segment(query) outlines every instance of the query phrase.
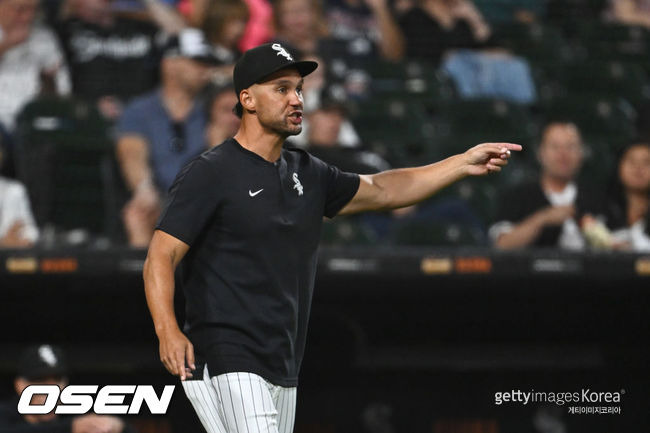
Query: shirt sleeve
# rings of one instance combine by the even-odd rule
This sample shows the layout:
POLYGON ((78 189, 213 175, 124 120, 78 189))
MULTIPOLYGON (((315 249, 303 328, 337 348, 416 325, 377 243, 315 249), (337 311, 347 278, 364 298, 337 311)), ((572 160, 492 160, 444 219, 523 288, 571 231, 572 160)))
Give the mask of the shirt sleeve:
POLYGON ((209 162, 200 157, 188 164, 180 171, 171 187, 162 213, 156 228, 165 232, 191 246, 196 240, 199 234, 205 229, 220 203, 221 198, 218 193, 219 189, 217 171, 209 162))
POLYGON ((116 132, 118 137, 130 134, 146 137, 148 132, 145 129, 146 122, 144 122, 142 110, 139 109, 138 106, 133 103, 127 106, 121 116, 116 126, 116 132))
POLYGON ((316 158, 315 159, 322 165, 325 172, 326 192, 324 211, 324 215, 329 218, 333 218, 354 196, 358 190, 360 182, 359 174, 350 173, 342 171, 336 167, 328 164, 316 158))

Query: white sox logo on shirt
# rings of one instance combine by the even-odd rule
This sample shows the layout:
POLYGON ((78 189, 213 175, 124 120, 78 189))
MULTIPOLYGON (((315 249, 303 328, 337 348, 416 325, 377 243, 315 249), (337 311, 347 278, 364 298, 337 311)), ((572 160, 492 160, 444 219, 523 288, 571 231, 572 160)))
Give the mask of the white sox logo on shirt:
POLYGON ((303 195, 303 187, 298 178, 298 174, 294 172, 293 175, 293 181, 295 182, 294 189, 297 189, 299 197, 303 195))
POLYGON ((271 46, 273 50, 278 51, 277 55, 281 55, 285 57, 288 61, 293 61, 293 59, 291 55, 286 51, 286 49, 279 44, 275 43, 271 46))

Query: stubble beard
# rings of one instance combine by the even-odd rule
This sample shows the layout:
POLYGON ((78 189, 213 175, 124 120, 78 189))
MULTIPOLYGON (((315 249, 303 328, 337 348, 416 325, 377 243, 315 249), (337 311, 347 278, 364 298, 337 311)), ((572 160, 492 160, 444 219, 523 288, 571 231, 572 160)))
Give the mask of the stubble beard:
POLYGON ((302 131, 302 125, 293 125, 288 121, 288 117, 284 117, 284 120, 278 120, 270 122, 266 124, 260 122, 264 127, 285 138, 291 136, 300 134, 302 131))

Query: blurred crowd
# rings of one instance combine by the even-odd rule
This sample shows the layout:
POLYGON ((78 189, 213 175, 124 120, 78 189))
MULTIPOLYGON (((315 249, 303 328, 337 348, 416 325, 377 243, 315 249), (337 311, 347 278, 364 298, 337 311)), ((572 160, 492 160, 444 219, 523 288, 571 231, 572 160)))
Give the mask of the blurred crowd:
POLYGON ((337 219, 324 225, 325 244, 491 245, 503 249, 534 247, 650 251, 650 81, 650 0, 23 0, 0 0, 0 248, 71 246, 147 246, 172 181, 183 164, 236 133, 240 119, 232 112, 237 99, 231 83, 232 67, 243 51, 268 41, 278 43, 301 58, 317 60, 321 67, 305 81, 305 123, 303 132, 289 141, 350 172, 371 173, 397 167, 432 162, 485 140, 515 141, 526 148, 502 174, 475 182, 464 182, 423 204, 389 213, 337 219))

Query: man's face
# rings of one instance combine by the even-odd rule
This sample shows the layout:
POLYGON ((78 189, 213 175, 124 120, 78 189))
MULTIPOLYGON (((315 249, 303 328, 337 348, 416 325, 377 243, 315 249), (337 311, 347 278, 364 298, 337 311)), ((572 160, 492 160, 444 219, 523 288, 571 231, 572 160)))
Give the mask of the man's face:
MULTIPOLYGON (((46 377, 48 378, 30 380, 22 377, 17 377, 14 382, 14 388, 18 395, 21 395, 25 388, 31 385, 57 385, 62 390, 68 383, 67 379, 58 377, 46 377)), ((50 421, 56 417, 54 411, 47 414, 31 415, 25 415, 28 422, 33 423, 47 422, 50 421)), ((34 405, 41 405, 45 404, 46 398, 46 394, 37 394, 32 397, 31 404, 34 405)))
POLYGON ((320 109, 313 112, 309 115, 309 144, 318 146, 331 147, 338 145, 338 140, 339 134, 344 117, 340 111, 334 108, 328 109, 320 109))
POLYGON ((311 2, 308 0, 285 0, 280 2, 279 6, 280 26, 281 31, 290 33, 297 36, 302 36, 308 34, 312 31, 314 18, 314 13, 312 9, 311 2))
POLYGON ((568 123, 555 123, 546 128, 539 151, 539 158, 544 174, 563 181, 572 181, 576 176, 581 166, 583 158, 583 149, 580 135, 575 125, 568 123))
POLYGON ((302 122, 303 98, 302 93, 303 79, 296 69, 286 69, 277 72, 268 77, 264 82, 251 86, 249 90, 258 120, 263 127, 282 136, 298 135, 302 130, 302 122))
POLYGON ((195 60, 187 58, 175 58, 177 77, 182 87, 189 93, 193 95, 196 94, 206 86, 210 78, 212 71, 212 67, 205 63, 195 60))

